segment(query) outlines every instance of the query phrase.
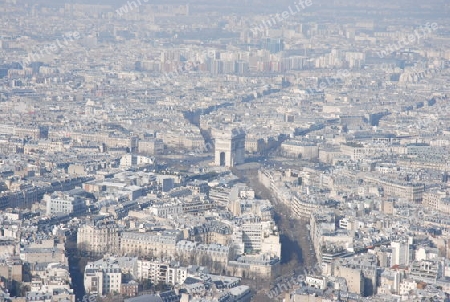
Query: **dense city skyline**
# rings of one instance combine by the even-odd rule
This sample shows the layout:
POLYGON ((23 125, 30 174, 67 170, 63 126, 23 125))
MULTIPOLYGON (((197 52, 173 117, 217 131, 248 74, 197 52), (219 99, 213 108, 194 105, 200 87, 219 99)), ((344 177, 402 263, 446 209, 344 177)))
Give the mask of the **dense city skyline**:
POLYGON ((0 302, 44 302, 251 301, 450 301, 450 103, 450 3, 445 0, 418 1, 302 0, 288 1, 238 0, 218 1, 194 0, 118 0, 110 1, 0 0, 0 302))

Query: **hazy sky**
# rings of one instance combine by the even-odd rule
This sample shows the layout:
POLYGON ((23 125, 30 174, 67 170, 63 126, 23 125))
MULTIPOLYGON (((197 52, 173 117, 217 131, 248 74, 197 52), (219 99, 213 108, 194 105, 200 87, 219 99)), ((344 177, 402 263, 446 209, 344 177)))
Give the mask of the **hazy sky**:
MULTIPOLYGON (((394 1, 390 0, 311 0, 313 4, 312 8, 315 10, 326 9, 331 9, 337 12, 341 10, 347 10, 352 7, 374 9, 374 10, 385 9, 386 14, 398 13, 400 15, 407 15, 411 12, 416 12, 416 14, 436 14, 436 17, 450 13, 450 0, 398 0, 394 1)), ((189 4, 206 6, 210 6, 212 9, 218 7, 227 7, 227 13, 232 9, 237 13, 245 11, 252 10, 256 13, 261 11, 274 10, 272 11, 283 9, 300 0, 203 0, 148 0, 145 4, 189 4)), ((19 4, 44 4, 58 6, 62 6, 66 3, 108 4, 117 7, 127 4, 127 0, 27 0, 17 0, 19 4)), ((146 0, 139 0, 143 3, 146 0)))
MULTIPOLYGON (((424 6, 422 7, 431 6, 438 8, 443 8, 450 5, 448 0, 398 0, 394 1, 390 0, 312 0, 313 3, 318 3, 332 5, 340 4, 344 5, 371 6, 375 5, 378 6, 390 5, 388 6, 396 5, 404 7, 405 9, 412 6, 424 6)), ((254 5, 267 5, 271 6, 276 5, 288 5, 299 1, 297 0, 276 0, 278 1, 270 0, 148 0, 146 4, 166 4, 170 3, 187 4, 185 3, 194 4, 203 4, 226 5, 236 5, 237 8, 243 4, 254 5)), ((116 5, 126 3, 128 0, 74 0, 70 1, 52 0, 18 0, 18 3, 25 3, 32 4, 41 3, 62 5, 64 3, 83 3, 116 5)), ((145 0, 140 0, 143 4, 145 0)))

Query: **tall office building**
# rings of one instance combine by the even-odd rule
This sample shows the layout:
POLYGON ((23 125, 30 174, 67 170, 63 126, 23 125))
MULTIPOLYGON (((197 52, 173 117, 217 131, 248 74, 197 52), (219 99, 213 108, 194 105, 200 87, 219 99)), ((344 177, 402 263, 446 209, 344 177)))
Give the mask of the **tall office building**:
POLYGON ((262 48, 270 51, 270 53, 277 53, 284 50, 284 43, 283 39, 274 39, 268 38, 262 41, 262 48))
POLYGON ((215 140, 215 164, 218 166, 232 167, 241 164, 245 162, 245 132, 240 129, 234 129, 230 130, 218 130, 213 132, 213 136, 215 140))
POLYGON ((409 243, 406 241, 393 241, 392 243, 391 241, 392 254, 392 258, 391 265, 409 265, 410 259, 409 243))

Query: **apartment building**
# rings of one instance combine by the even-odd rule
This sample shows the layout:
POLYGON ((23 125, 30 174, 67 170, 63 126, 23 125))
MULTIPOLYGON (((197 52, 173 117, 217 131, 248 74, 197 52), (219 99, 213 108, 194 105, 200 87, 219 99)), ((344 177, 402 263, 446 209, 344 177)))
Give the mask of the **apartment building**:
POLYGON ((21 282, 23 281, 22 277, 23 277, 22 271, 23 273, 23 264, 21 260, 19 259, 10 258, 6 259, 1 259, 0 262, 0 278, 4 280, 4 285, 6 288, 11 290, 13 287, 13 283, 17 282, 21 282))
POLYGON ((120 249, 121 254, 125 255, 129 255, 166 256, 171 256, 175 254, 176 248, 176 243, 183 238, 183 232, 176 230, 167 230, 160 232, 145 233, 135 232, 124 232, 121 234, 120 249))
POLYGON ((423 194, 425 191, 425 186, 423 183, 419 183, 408 181, 402 181, 395 179, 381 178, 369 176, 365 176, 364 178, 366 182, 377 184, 383 188, 385 196, 389 196, 403 198, 407 200, 412 203, 421 203, 423 199, 423 194))
POLYGON ((93 223, 87 223, 83 225, 78 228, 77 237, 77 243, 78 249, 91 253, 95 255, 102 255, 105 253, 117 253, 119 250, 119 229, 117 224, 113 220, 107 219, 109 220, 100 220, 93 223))
POLYGON ((171 263, 159 261, 138 260, 138 276, 137 276, 139 280, 151 280, 152 284, 157 284, 161 283, 173 285, 182 284, 186 279, 188 275, 187 268, 179 266, 177 263, 171 263))
POLYGON ((230 249, 228 246, 223 246, 219 244, 198 244, 195 249, 197 256, 197 257, 201 258, 202 256, 206 256, 210 258, 213 262, 227 263, 229 257, 230 249))
POLYGON ((336 223, 335 225, 336 218, 334 213, 332 212, 323 213, 318 210, 312 213, 310 219, 310 234, 311 240, 313 244, 316 255, 321 259, 323 239, 323 235, 331 235, 335 234, 336 228, 336 223))
POLYGON ((411 264, 409 277, 414 280, 421 281, 431 281, 431 280, 435 281, 443 276, 443 266, 441 262, 437 259, 431 260, 413 261, 411 264))
POLYGON ((425 207, 442 212, 443 213, 450 213, 450 196, 447 191, 439 190, 433 190, 423 194, 423 199, 422 203, 425 207))
POLYGON ((278 232, 273 226, 271 222, 267 221, 265 222, 260 222, 246 223, 242 224, 241 228, 242 236, 242 241, 246 253, 256 253, 261 252, 261 253, 270 255, 273 257, 281 257, 281 245, 278 232))
POLYGON ((113 293, 121 293, 122 276, 122 272, 119 265, 113 261, 107 260, 100 260, 95 262, 88 262, 85 268, 84 279, 84 285, 86 293, 88 293, 101 296, 106 294, 113 293))
POLYGON ((180 214, 183 213, 183 207, 181 202, 173 201, 175 202, 159 202, 152 205, 149 209, 149 211, 155 215, 155 216, 163 218, 167 218, 168 216, 175 217, 180 214))
POLYGON ((293 140, 289 140, 281 144, 281 151, 285 156, 296 158, 300 157, 304 159, 317 159, 319 156, 319 147, 314 143, 305 142, 293 140))
POLYGON ((144 154, 148 155, 152 155, 161 154, 164 150, 164 145, 162 141, 163 140, 155 139, 146 139, 144 140, 140 140, 138 143, 138 152, 144 154))
POLYGON ((280 258, 274 258, 264 255, 258 254, 260 255, 247 255, 238 257, 237 260, 229 261, 226 269, 228 275, 232 275, 236 277, 240 276, 244 278, 249 277, 254 277, 271 278, 279 276, 281 272, 280 269, 280 258))
POLYGON ((185 231, 185 237, 186 239, 206 244, 217 243, 215 244, 227 245, 231 241, 232 235, 232 230, 231 226, 219 221, 212 220, 202 225, 196 226, 190 229, 185 231))
POLYGON ((43 199, 46 203, 46 215, 50 216, 56 214, 67 214, 80 215, 86 211, 86 204, 85 200, 79 196, 71 196, 67 194, 59 194, 53 193, 52 195, 48 194, 44 195, 43 199))
POLYGON ((342 266, 337 266, 335 269, 335 276, 345 278, 348 288, 348 292, 353 293, 359 294, 360 295, 364 295, 364 276, 362 270, 358 268, 352 269, 354 268, 342 266))

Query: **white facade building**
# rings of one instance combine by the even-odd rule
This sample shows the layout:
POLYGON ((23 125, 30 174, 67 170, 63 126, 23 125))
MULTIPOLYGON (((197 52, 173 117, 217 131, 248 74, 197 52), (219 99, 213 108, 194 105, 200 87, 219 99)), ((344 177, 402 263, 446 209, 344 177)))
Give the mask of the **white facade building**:
POLYGON ((78 196, 69 196, 65 194, 61 194, 53 193, 52 195, 48 194, 44 195, 43 199, 46 203, 46 215, 50 216, 56 214, 81 214, 85 211, 86 207, 86 203, 84 199, 78 196))
POLYGON ((99 260, 95 262, 88 262, 85 268, 84 279, 84 284, 86 293, 102 295, 110 293, 120 293, 121 289, 122 277, 122 272, 120 267, 114 260, 110 261, 99 260))
POLYGON ((162 283, 166 284, 175 285, 183 283, 187 277, 187 268, 176 265, 172 265, 169 263, 158 261, 154 261, 138 260, 138 279, 141 280, 149 279, 154 284, 162 283))
POLYGON ((409 243, 406 241, 393 241, 395 242, 391 242, 392 254, 392 261, 391 265, 408 265, 410 261, 410 254, 409 243))

